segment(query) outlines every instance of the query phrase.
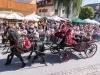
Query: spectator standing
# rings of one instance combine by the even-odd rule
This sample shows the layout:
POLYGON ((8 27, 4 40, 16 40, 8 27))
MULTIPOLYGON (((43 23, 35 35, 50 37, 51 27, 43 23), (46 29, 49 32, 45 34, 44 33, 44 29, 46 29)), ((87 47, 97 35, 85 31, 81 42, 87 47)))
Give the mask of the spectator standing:
POLYGON ((39 30, 38 28, 38 30, 40 41, 44 41, 45 37, 43 27, 41 26, 39 30))
POLYGON ((27 35, 27 31, 23 26, 22 33, 22 34, 27 35))
POLYGON ((50 41, 50 37, 51 33, 50 29, 51 28, 47 29, 46 34, 46 38, 47 40, 45 41, 49 42, 50 41))

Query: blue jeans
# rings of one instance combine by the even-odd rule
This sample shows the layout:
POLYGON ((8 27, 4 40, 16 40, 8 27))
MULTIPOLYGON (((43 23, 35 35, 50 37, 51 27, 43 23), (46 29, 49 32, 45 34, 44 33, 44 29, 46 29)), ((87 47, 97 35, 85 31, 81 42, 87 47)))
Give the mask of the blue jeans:
POLYGON ((94 40, 98 40, 99 36, 98 34, 94 34, 93 37, 94 40))
POLYGON ((45 35, 39 35, 40 41, 44 41, 45 37, 45 35))

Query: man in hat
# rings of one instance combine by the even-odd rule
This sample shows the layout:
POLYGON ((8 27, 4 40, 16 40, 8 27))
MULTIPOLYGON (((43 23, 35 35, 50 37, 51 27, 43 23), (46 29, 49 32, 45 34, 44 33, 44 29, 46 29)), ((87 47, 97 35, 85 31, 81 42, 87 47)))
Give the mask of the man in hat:
POLYGON ((65 21, 61 21, 61 25, 60 23, 59 28, 58 30, 60 30, 56 33, 55 34, 56 37, 58 37, 57 44, 61 44, 60 43, 64 38, 67 26, 66 28, 66 26, 65 21))
POLYGON ((65 44, 70 45, 72 45, 74 42, 72 38, 72 24, 67 24, 67 28, 65 34, 65 42, 64 40, 65 44))

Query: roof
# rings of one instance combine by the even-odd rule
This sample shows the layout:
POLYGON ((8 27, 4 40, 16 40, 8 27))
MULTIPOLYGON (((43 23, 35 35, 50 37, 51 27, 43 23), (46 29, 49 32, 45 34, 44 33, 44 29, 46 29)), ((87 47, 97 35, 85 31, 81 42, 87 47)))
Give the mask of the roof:
POLYGON ((100 13, 100 3, 97 3, 93 4, 88 4, 84 6, 89 6, 93 7, 93 8, 95 12, 95 14, 96 14, 100 13))

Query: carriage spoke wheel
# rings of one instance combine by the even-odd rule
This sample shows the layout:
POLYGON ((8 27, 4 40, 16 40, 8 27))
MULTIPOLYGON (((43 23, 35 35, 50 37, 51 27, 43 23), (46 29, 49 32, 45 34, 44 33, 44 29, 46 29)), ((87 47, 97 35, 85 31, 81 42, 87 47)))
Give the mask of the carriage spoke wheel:
POLYGON ((85 52, 87 58, 90 58, 91 57, 96 53, 97 49, 97 45, 95 44, 91 44, 91 45, 85 52))
POLYGON ((60 56, 60 60, 63 62, 67 62, 72 56, 72 52, 70 48, 67 49, 61 52, 60 56))
POLYGON ((51 53, 53 54, 57 54, 58 52, 57 46, 53 46, 53 44, 50 48, 51 53))

